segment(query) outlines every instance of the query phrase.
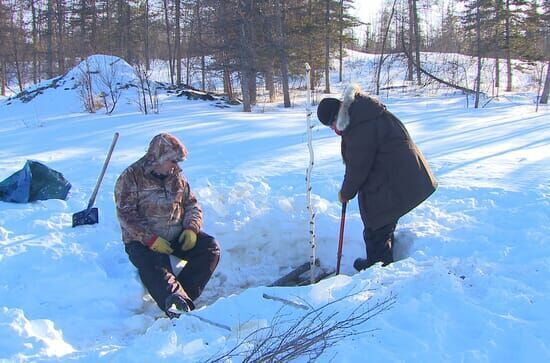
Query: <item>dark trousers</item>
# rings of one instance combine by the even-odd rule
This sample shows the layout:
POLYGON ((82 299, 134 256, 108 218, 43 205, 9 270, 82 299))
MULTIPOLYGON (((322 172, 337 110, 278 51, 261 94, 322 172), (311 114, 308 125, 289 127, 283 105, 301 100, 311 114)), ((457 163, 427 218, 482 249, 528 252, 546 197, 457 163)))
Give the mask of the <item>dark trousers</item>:
POLYGON ((367 268, 378 262, 382 262, 384 266, 393 262, 394 231, 396 230, 397 221, 396 221, 377 229, 365 228, 363 234, 366 247, 367 259, 367 268))
POLYGON ((194 309, 193 301, 199 297, 214 271, 220 258, 220 248, 218 242, 211 236, 201 231, 197 236, 197 242, 195 248, 184 252, 175 246, 173 255, 188 262, 177 277, 173 273, 168 255, 155 252, 136 240, 125 245, 125 249, 131 262, 137 269, 142 282, 161 310, 166 311, 166 298, 172 294, 178 294, 186 301, 190 308, 194 309))

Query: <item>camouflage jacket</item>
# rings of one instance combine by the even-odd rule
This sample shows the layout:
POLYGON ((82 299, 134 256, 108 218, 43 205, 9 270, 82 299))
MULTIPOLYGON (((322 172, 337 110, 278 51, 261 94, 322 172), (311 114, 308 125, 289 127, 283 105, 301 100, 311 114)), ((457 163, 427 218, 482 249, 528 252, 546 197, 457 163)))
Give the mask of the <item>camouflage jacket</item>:
MULTIPOLYGON (((159 149, 159 140, 155 140, 155 136, 146 155, 126 169, 117 180, 115 188, 115 198, 117 215, 122 229, 122 238, 125 243, 132 241, 139 241, 144 244, 155 236, 159 236, 169 241, 175 241, 184 229, 190 229, 198 233, 202 225, 202 211, 185 178, 179 168, 169 175, 162 178, 152 173, 154 164, 160 162, 167 157, 178 158, 175 160, 182 160, 188 154, 182 144, 176 139, 175 150, 162 150, 162 144, 159 149)), ((168 134, 160 134, 165 136, 160 143, 165 142, 168 134)))

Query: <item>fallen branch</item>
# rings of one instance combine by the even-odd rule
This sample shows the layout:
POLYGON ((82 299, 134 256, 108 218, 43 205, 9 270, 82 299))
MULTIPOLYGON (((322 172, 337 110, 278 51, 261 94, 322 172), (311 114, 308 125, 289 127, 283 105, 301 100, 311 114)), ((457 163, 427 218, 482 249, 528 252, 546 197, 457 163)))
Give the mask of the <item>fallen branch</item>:
POLYGON ((210 320, 191 313, 187 313, 186 316, 190 316, 198 319, 201 321, 206 323, 231 332, 231 328, 227 326, 210 320))
POLYGON ((474 94, 477 92, 473 90, 468 88, 453 84, 442 79, 430 73, 415 63, 414 59, 411 56, 407 51, 406 48, 403 37, 401 38, 402 42, 403 51, 406 57, 411 61, 413 65, 417 68, 424 74, 430 78, 436 81, 449 87, 457 89, 462 91, 468 94, 474 94))
POLYGON ((297 303, 283 298, 270 295, 263 293, 262 297, 266 299, 277 301, 284 303, 286 305, 305 310, 309 310, 309 307, 303 304, 297 303))
POLYGON ((241 362, 286 362, 298 360, 303 361, 316 361, 327 349, 336 345, 344 339, 374 331, 376 329, 367 329, 363 324, 374 317, 390 309, 395 304, 396 298, 393 294, 370 306, 370 301, 362 302, 349 312, 345 313, 341 312, 346 310, 334 305, 340 303, 350 304, 343 301, 357 294, 353 294, 341 298, 309 311, 295 320, 283 320, 288 317, 279 313, 275 315, 269 326, 259 328, 237 342, 235 346, 225 353, 207 360, 209 363, 226 362, 235 360, 241 362))

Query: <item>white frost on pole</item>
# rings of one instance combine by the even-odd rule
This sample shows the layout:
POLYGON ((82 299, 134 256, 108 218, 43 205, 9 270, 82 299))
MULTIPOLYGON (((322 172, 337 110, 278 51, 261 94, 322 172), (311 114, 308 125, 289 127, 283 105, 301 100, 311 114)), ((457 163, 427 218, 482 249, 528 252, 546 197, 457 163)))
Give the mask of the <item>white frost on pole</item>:
POLYGON ((307 128, 307 136, 310 159, 306 173, 306 179, 307 195, 306 200, 310 218, 309 223, 310 230, 309 228, 310 237, 309 241, 311 249, 310 256, 310 280, 311 284, 315 283, 315 273, 316 266, 315 262, 316 258, 315 227, 315 214, 311 202, 311 176, 314 163, 314 153, 312 143, 312 134, 311 113, 312 115, 311 106, 311 92, 310 88, 311 80, 311 73, 310 75, 311 68, 309 64, 305 62, 306 78, 306 93, 307 97, 306 102, 307 128))

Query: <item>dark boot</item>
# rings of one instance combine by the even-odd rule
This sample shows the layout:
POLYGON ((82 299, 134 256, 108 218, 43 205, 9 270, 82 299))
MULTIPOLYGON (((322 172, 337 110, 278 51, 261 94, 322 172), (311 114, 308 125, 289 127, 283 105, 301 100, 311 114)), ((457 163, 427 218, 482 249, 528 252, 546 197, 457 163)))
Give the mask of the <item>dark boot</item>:
POLYGON ((166 299, 165 307, 165 311, 167 315, 170 319, 179 318, 180 315, 191 311, 190 307, 183 297, 177 294, 170 294, 166 299))
POLYGON ((366 269, 378 262, 382 262, 382 266, 386 266, 393 262, 393 256, 394 234, 397 222, 391 223, 375 230, 366 227, 363 233, 367 252, 367 259, 359 258, 354 261, 354 268, 359 271, 366 269))
POLYGON ((358 258, 354 260, 353 266, 357 271, 361 271, 366 269, 373 265, 375 263, 373 263, 367 259, 362 258, 358 258))

